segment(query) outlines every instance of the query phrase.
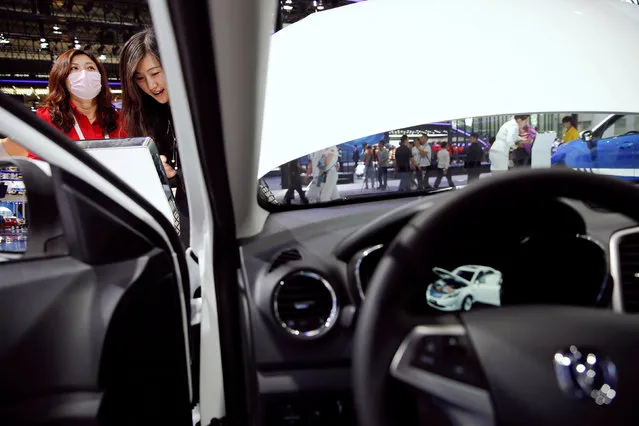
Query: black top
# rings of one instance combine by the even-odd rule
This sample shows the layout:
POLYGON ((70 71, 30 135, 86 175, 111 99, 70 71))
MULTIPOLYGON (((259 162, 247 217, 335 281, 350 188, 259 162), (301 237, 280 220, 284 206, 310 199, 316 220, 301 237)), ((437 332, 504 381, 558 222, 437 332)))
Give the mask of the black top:
POLYGON ((284 165, 284 167, 285 173, 289 175, 289 177, 295 177, 299 176, 299 161, 300 160, 296 159, 290 161, 284 165))
POLYGON ((398 172, 406 172, 410 171, 410 159, 413 157, 411 149, 404 145, 399 146, 395 152, 395 156, 398 172))
POLYGON ((481 161, 483 156, 483 152, 481 147, 479 143, 472 143, 468 149, 466 160, 466 164, 470 166, 478 166, 481 161))
POLYGON ((177 172, 175 176, 169 179, 169 183, 172 188, 176 188, 175 195, 175 200, 180 216, 180 236, 183 243, 187 248, 190 244, 189 237, 190 222, 189 221, 189 209, 185 187, 183 181, 181 163, 178 150, 178 143, 172 118, 169 105, 163 105, 158 109, 153 128, 153 138, 160 154, 165 156, 169 165, 171 165, 177 172))
POLYGON ((176 176, 169 180, 171 187, 176 188, 175 198, 179 205, 186 201, 186 194, 183 183, 182 176, 181 163, 178 150, 178 144, 171 114, 168 104, 164 108, 160 109, 157 119, 153 128, 153 138, 160 154, 165 156, 169 165, 171 165, 177 172, 176 176))

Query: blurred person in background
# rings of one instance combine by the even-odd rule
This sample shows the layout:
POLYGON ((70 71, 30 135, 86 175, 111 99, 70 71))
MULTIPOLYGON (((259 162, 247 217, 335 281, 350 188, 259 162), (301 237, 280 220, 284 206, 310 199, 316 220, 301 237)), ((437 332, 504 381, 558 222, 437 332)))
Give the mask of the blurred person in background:
POLYGON ((411 179, 411 189, 418 189, 419 187, 418 175, 419 169, 418 162, 419 156, 419 152, 417 148, 418 143, 418 139, 416 138, 412 141, 410 141, 411 152, 416 163, 412 166, 411 179))
POLYGON ((579 139, 579 133, 575 126, 574 120, 572 116, 566 116, 562 118, 562 125, 565 130, 563 141, 565 143, 575 140, 579 139))
POLYGON ((363 157, 364 159, 364 163, 365 167, 364 172, 364 179, 365 189, 368 190, 369 188, 368 184, 370 179, 371 186, 374 188, 374 167, 373 163, 374 161, 374 154, 372 146, 367 146, 366 150, 363 157))
POLYGON ((470 145, 468 148, 465 161, 465 167, 468 173, 468 177, 467 182, 470 183, 478 179, 479 179, 481 163, 483 156, 483 151, 481 145, 478 140, 478 135, 474 132, 470 137, 470 145))
POLYGON ((418 163, 417 177, 418 189, 423 190, 430 189, 431 187, 429 181, 429 169, 431 165, 431 159, 432 151, 428 141, 428 135, 423 134, 419 139, 415 145, 417 156, 414 155, 418 163))
POLYGON ((523 141, 519 135, 520 129, 528 123, 529 115, 515 115, 512 119, 502 125, 497 134, 495 140, 490 149, 489 153, 489 157, 491 164, 491 172, 503 172, 508 171, 510 155, 511 151, 519 147, 523 141))
POLYGON ((438 174, 434 184, 434 188, 437 189, 439 186, 443 177, 446 177, 448 183, 450 187, 455 188, 455 184, 452 180, 450 173, 450 168, 451 156, 449 151, 447 148, 447 142, 443 142, 441 145, 442 149, 437 153, 438 159, 438 174))
POLYGON ((379 146, 378 155, 378 164, 379 168, 378 173, 379 188, 384 191, 387 187, 388 175, 388 170, 390 157, 390 153, 388 149, 384 146, 384 141, 380 141, 378 145, 379 146))
POLYGON ((399 174, 400 179, 399 192, 410 191, 411 187, 411 171, 416 168, 418 164, 413 156, 408 136, 404 134, 400 140, 400 146, 395 151, 395 174, 399 174))
POLYGON ((150 28, 132 36, 125 44, 120 57, 120 76, 122 84, 122 113, 128 135, 132 137, 152 137, 158 149, 170 185, 175 191, 175 199, 180 215, 180 236, 185 247, 189 247, 190 228, 188 202, 184 186, 178 148, 178 144, 169 103, 169 95, 155 35, 150 28))
POLYGON ((319 180, 320 178, 320 192, 319 194, 320 202, 326 202, 340 199, 340 194, 337 188, 338 174, 336 167, 338 159, 338 150, 336 146, 331 146, 322 151, 319 163, 320 171, 319 180))
POLYGON ((306 174, 305 183, 310 184, 307 189, 306 198, 314 202, 319 202, 319 197, 321 184, 320 177, 320 169, 319 164, 321 159, 322 151, 317 151, 309 154, 309 163, 307 167, 306 174), (307 180, 310 175, 311 177, 311 181, 307 180))
POLYGON ((530 164, 531 150, 532 144, 536 136, 536 130, 528 123, 521 127, 519 132, 520 142, 519 146, 512 151, 513 163, 514 167, 522 167, 526 166, 530 164))
MULTIPOLYGON (((112 94, 108 84, 107 74, 104 67, 92 53, 81 50, 71 49, 61 54, 54 63, 49 76, 49 93, 39 106, 36 112, 37 116, 61 131, 71 140, 105 139, 126 137, 127 133, 121 126, 119 114, 112 105, 112 94)), ((34 153, 28 153, 29 158, 39 159, 34 153)))
POLYGON ((302 187, 302 182, 300 174, 303 170, 298 158, 287 163, 283 168, 283 172, 288 174, 288 189, 283 200, 286 204, 290 205, 295 197, 295 190, 299 195, 300 199, 303 204, 309 204, 309 202, 302 187))

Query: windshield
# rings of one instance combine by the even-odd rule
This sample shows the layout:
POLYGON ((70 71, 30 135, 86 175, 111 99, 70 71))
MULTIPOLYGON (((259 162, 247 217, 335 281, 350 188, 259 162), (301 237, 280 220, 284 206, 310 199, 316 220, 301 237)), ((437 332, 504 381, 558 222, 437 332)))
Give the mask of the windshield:
POLYGON ((589 173, 603 174, 631 181, 639 180, 639 119, 637 115, 606 113, 566 112, 468 117, 389 130, 350 141, 340 141, 319 149, 310 150, 303 156, 288 160, 264 175, 260 180, 262 192, 268 194, 268 203, 289 206, 335 202, 356 199, 380 199, 394 194, 422 195, 449 188, 458 188, 500 173, 521 169, 559 167, 567 167, 589 173))
POLYGON ((472 281, 473 275, 474 277, 474 272, 472 271, 462 270, 458 270, 455 274, 469 282, 472 281))

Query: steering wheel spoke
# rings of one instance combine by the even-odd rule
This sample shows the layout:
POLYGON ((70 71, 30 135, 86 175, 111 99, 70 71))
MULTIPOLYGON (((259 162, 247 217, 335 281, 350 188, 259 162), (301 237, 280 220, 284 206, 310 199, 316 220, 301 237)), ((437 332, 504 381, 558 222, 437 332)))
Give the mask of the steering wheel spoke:
POLYGON ((390 367, 390 374, 396 379, 435 398, 439 405, 451 419, 458 418, 462 424, 464 418, 472 418, 475 424, 494 424, 494 414, 490 395, 487 389, 486 381, 474 351, 467 336, 464 326, 460 324, 448 324, 446 325, 422 325, 414 327, 402 342, 396 352, 390 367))

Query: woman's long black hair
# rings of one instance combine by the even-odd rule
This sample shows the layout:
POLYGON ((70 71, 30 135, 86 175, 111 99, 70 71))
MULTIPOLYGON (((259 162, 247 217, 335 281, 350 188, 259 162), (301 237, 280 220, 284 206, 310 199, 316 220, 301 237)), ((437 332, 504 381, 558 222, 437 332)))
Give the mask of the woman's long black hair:
POLYGON ((160 152, 167 152, 172 147, 164 146, 169 139, 166 134, 168 123, 171 118, 169 105, 161 104, 142 91, 135 80, 135 75, 138 64, 149 53, 161 63, 156 37, 152 29, 147 29, 132 36, 126 43, 122 51, 120 59, 120 74, 122 85, 122 112, 128 136, 133 137, 150 136, 155 140, 160 152))

